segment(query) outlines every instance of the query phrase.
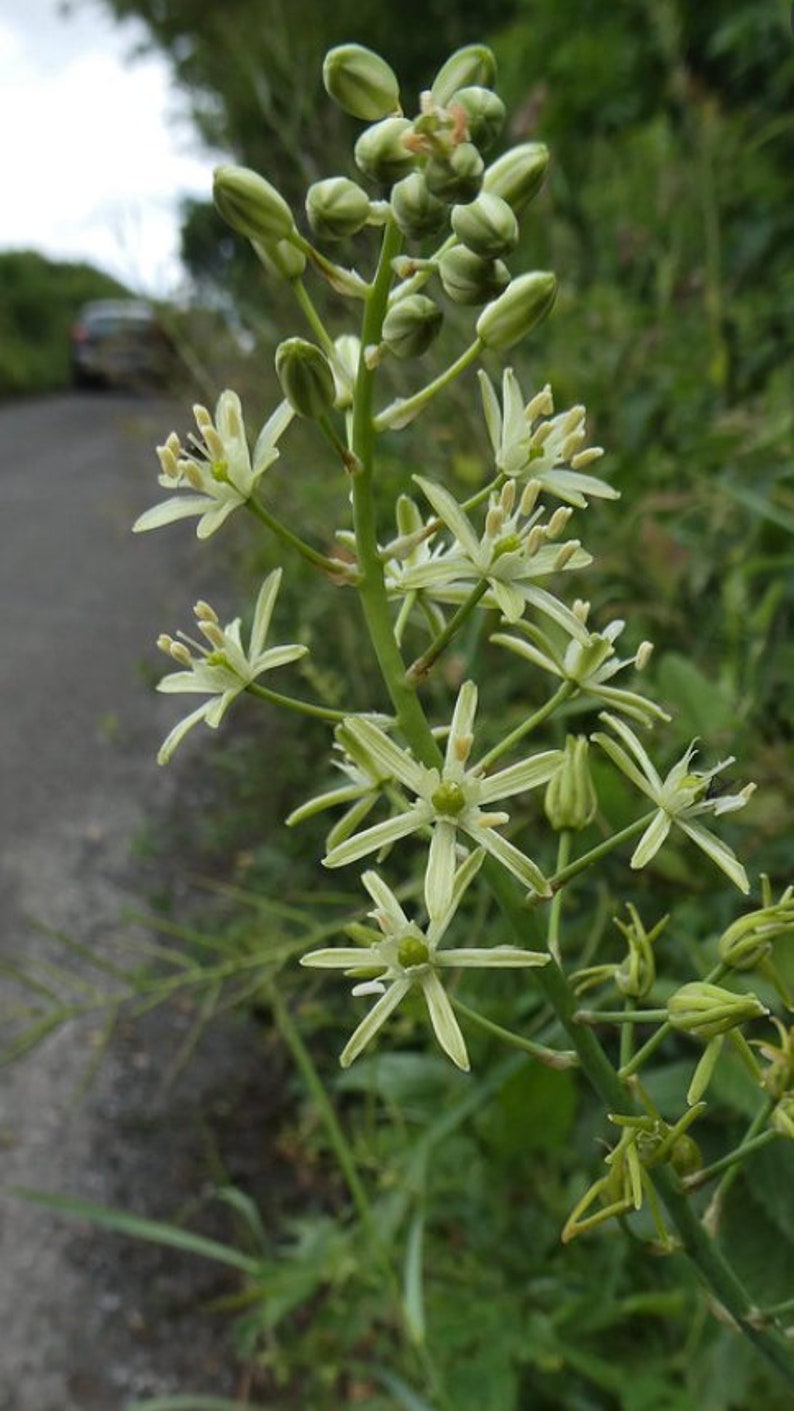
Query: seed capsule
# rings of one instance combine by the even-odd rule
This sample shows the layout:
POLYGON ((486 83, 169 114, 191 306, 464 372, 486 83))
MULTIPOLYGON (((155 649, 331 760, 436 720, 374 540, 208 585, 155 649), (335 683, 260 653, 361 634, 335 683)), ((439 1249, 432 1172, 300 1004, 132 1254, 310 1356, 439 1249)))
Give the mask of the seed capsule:
POLYGON ((710 1040, 750 1020, 767 1015, 769 1011, 753 993, 736 993, 707 982, 695 981, 682 986, 667 1001, 668 1021, 674 1028, 710 1040))
POLYGON ((248 168, 226 165, 215 169, 213 181, 213 194, 217 210, 230 227, 251 239, 270 244, 286 238, 294 229, 294 221, 291 210, 282 196, 267 180, 248 168))
POLYGON ((373 122, 400 111, 398 81, 391 67, 378 55, 364 46, 353 44, 345 44, 331 49, 326 56, 323 66, 323 82, 328 94, 348 114, 368 122, 373 122))
POLYGON ((498 299, 488 304, 479 317, 476 328, 477 334, 486 346, 497 351, 505 351, 519 342, 533 330, 548 314, 556 298, 557 284, 555 276, 551 272, 539 271, 518 276, 498 299))

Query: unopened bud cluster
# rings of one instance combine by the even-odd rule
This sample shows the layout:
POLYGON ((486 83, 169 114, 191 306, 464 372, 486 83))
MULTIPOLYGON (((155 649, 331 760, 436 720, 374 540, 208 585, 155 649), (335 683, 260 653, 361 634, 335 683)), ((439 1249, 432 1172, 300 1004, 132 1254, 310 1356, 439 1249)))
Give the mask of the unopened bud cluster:
MULTIPOLYGON (((354 159, 364 184, 341 175, 315 181, 306 192, 305 209, 310 237, 325 242, 350 239, 367 227, 392 220, 407 241, 439 240, 435 255, 406 265, 406 285, 393 289, 378 358, 385 352, 403 360, 424 354, 440 329, 442 311, 424 286, 435 279, 437 292, 456 305, 482 309, 474 332, 481 344, 499 353, 517 344, 547 316, 556 296, 556 280, 549 271, 513 276, 504 261, 519 243, 519 218, 541 188, 548 164, 548 151, 542 143, 523 143, 486 166, 486 156, 500 137, 505 119, 504 105, 493 89, 496 67, 492 52, 484 45, 468 45, 452 55, 423 94, 414 118, 403 112, 397 78, 387 62, 367 48, 353 43, 333 47, 326 57, 322 75, 328 94, 347 114, 368 124, 354 142, 354 159)), ((249 238, 266 269, 289 282, 301 279, 310 258, 339 292, 363 298, 367 284, 314 253, 280 193, 266 179, 247 169, 226 165, 215 171, 214 195, 218 210, 233 229, 249 238)))

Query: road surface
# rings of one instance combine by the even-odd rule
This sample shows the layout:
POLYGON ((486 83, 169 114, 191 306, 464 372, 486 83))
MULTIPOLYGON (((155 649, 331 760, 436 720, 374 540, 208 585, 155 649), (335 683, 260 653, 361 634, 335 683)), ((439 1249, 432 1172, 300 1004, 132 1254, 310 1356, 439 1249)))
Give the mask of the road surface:
MULTIPOLYGON (((155 750, 180 709, 175 701, 151 691, 152 672, 163 661, 152 645, 159 631, 185 625, 198 592, 211 596, 215 554, 200 549, 188 524, 134 537, 129 530, 134 517, 157 498, 155 446, 182 415, 163 402, 109 393, 55 396, 0 408, 2 512, 0 516, 0 597, 3 621, 0 681, 0 960, 15 962, 49 953, 41 928, 53 927, 93 946, 124 929, 124 906, 144 904, 151 878, 137 858, 152 821, 167 814, 185 780, 184 767, 157 768, 155 750)), ((231 1386, 208 1319, 196 1311, 185 1264, 4 1198, 0 1203, 0 1411, 119 1411, 138 1396, 187 1390, 219 1393, 231 1386)), ((166 1216, 169 1200, 183 1199, 195 1172, 186 1169, 203 1098, 201 1071, 188 1097, 180 1094, 170 1112, 157 1096, 156 1055, 134 1049, 110 1055, 88 1097, 76 1100, 97 1031, 85 1026, 62 1031, 22 1062, 0 1073, 0 1185, 25 1184, 166 1216)), ((213 1081, 223 1081, 224 1053, 213 1081)))

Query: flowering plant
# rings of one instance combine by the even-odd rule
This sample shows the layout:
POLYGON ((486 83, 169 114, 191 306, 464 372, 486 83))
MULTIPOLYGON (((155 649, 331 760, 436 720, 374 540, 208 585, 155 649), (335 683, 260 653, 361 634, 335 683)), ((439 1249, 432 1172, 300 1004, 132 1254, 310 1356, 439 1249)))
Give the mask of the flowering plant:
MULTIPOLYGON (((783 1310, 757 1308, 714 1239, 716 1197, 705 1220, 691 1193, 734 1170, 762 1143, 791 1140, 794 1093, 787 1032, 773 1015, 780 1045, 771 1044, 768 1005, 745 986, 747 971, 774 969, 774 946, 794 931, 790 886, 776 905, 765 881, 761 907, 732 923, 723 935, 715 965, 677 988, 659 987, 662 920, 647 927, 629 900, 624 963, 579 966, 577 939, 565 935, 563 907, 579 879, 612 853, 645 870, 674 840, 693 845, 746 896, 752 883, 732 847, 702 823, 744 809, 754 786, 718 793, 721 765, 693 769, 694 743, 665 774, 625 717, 646 734, 668 719, 663 707, 636 686, 613 685, 615 674, 646 667, 652 648, 643 642, 624 660, 614 654, 623 620, 590 626, 590 605, 566 590, 593 562, 579 538, 566 538, 572 516, 617 496, 609 481, 587 472, 603 451, 586 445, 585 411, 580 405, 556 414, 548 385, 526 397, 511 366, 502 372, 501 400, 484 368, 478 372, 491 462, 484 484, 466 499, 426 472, 413 478, 428 512, 405 492, 397 498, 395 539, 381 544, 376 527, 384 521, 379 452, 477 362, 491 363, 532 335, 552 309, 558 282, 548 270, 513 274, 505 262, 518 245, 520 220, 542 185, 549 155, 541 143, 523 143, 486 164, 504 119, 491 52, 475 44, 450 57, 410 118, 402 109, 398 80, 382 58, 353 43, 330 51, 323 69, 326 90, 345 112, 366 124, 353 149, 360 182, 344 176, 317 181, 306 196, 307 234, 274 186, 253 171, 226 166, 215 173, 215 200, 222 215, 294 293, 313 340, 290 336, 276 350, 276 371, 285 399, 265 423, 250 453, 238 398, 224 391, 214 421, 203 408, 195 412, 201 439, 184 448, 172 432, 160 449, 161 484, 176 493, 136 522, 141 531, 196 514, 199 538, 217 531, 234 508, 246 508, 284 550, 317 568, 327 593, 347 587, 339 612, 361 612, 383 688, 366 713, 340 710, 261 687, 257 678, 304 655, 302 644, 264 648, 282 571, 269 574, 258 597, 247 651, 238 620, 223 629, 206 603, 195 610, 206 647, 162 637, 161 646, 184 668, 165 678, 162 690, 204 693, 210 698, 173 728, 159 755, 164 763, 194 724, 216 725, 243 690, 334 728, 334 761, 348 781, 297 803, 287 822, 296 826, 321 810, 339 808, 322 863, 333 870, 375 858, 361 878, 376 926, 352 923, 344 944, 311 949, 301 961, 308 968, 341 970, 352 979, 354 1000, 376 997, 340 1053, 347 1067, 373 1042, 389 1044, 397 1008, 418 991, 439 1046, 459 1069, 471 1066, 460 1016, 546 1064, 578 1067, 623 1135, 607 1158, 608 1172, 576 1201, 562 1233, 566 1242, 614 1219, 635 1221, 648 1204, 656 1248, 684 1248, 716 1306, 786 1375, 794 1378, 783 1310), (347 557, 330 557, 279 519, 262 498, 263 477, 295 417, 311 422, 334 460, 349 520, 336 530, 347 557), (550 1014, 549 1045, 497 1025, 458 999, 458 973, 474 968, 530 970, 550 1014), (739 1055, 759 1103, 749 1130, 737 1149, 706 1163, 690 1133, 708 1107, 709 1084, 723 1050, 739 1055), (489 711, 490 678, 475 682, 471 626, 525 673, 541 703, 506 731, 489 711), (662 1117, 637 1076, 660 1046, 680 1037, 706 1043, 679 1111, 662 1117), (420 367, 450 305, 474 311, 467 345, 441 370, 425 381, 420 367), (597 797, 605 770, 617 786, 624 777, 653 807, 614 829, 597 797), (370 273, 346 269, 322 247, 367 228, 380 231, 378 260, 370 273), (352 310, 357 328, 333 337, 312 298, 306 275, 325 281, 352 310), (471 937, 474 898, 492 897, 512 944, 492 944, 486 919, 471 937), (380 389, 394 358, 417 368, 413 393, 383 402, 380 389), (594 773, 587 737, 566 732, 570 713, 601 712, 594 773), (453 644, 464 665, 456 700, 446 700, 438 664, 453 644), (472 759, 477 708, 489 748, 472 759), (407 875, 416 906, 412 919, 397 894, 407 875), (592 1010, 580 1006, 581 991, 598 986, 602 994, 592 1010), (545 823, 533 798, 545 785, 545 823), (608 1008, 608 986, 624 1006, 608 1008)), ((341 1163, 356 1204, 366 1220, 366 1198, 347 1151, 341 1163)), ((407 1310, 404 1331, 427 1353, 407 1310)))

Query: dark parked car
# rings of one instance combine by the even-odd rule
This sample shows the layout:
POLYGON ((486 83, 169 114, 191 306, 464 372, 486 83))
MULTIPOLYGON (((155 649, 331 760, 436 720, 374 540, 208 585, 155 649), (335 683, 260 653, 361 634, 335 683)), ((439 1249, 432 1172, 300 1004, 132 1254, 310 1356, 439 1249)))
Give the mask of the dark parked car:
POLYGON ((83 306, 71 331, 71 362, 73 382, 77 387, 120 386, 128 387, 160 385, 167 379, 173 360, 170 342, 153 307, 143 300, 95 300, 83 306))

